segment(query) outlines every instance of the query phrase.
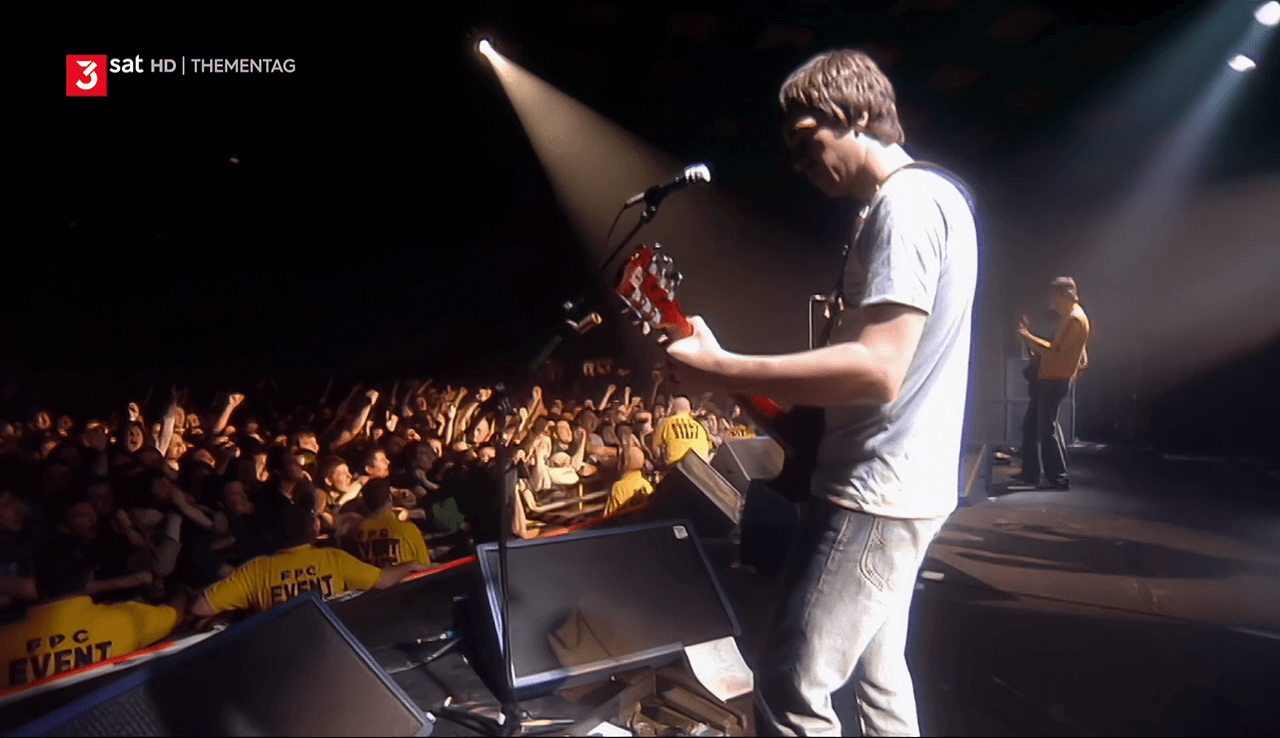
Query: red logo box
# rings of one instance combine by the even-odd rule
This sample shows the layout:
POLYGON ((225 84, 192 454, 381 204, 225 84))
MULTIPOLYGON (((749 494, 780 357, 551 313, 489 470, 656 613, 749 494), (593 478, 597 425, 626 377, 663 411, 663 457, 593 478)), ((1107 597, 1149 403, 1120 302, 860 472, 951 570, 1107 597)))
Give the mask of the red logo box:
POLYGON ((101 97, 107 95, 107 77, 108 57, 104 55, 68 55, 66 73, 66 96, 90 96, 101 97))

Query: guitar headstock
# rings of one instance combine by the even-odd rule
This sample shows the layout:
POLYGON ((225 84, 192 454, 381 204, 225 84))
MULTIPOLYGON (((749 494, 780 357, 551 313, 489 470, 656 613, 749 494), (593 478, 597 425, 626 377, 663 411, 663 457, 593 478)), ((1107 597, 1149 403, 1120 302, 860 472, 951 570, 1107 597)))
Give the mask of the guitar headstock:
POLYGON ((625 304, 623 315, 632 315, 632 321, 640 326, 646 335, 657 333, 659 344, 691 335, 692 329, 675 299, 675 291, 683 279, 676 269, 672 258, 663 251, 660 244, 637 246, 620 271, 616 291, 625 304))

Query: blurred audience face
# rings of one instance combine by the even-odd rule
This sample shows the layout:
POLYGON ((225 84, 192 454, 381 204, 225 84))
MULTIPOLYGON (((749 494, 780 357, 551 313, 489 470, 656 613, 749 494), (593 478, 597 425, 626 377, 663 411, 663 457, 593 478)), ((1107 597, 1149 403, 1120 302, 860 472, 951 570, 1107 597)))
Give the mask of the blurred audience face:
POLYGON ((143 429, 135 423, 131 423, 128 427, 126 438, 126 449, 131 453, 137 453, 143 446, 145 442, 143 429))
POLYGON ((42 410, 34 412, 30 422, 33 429, 39 431, 46 431, 51 429, 52 425, 52 421, 48 412, 42 410))
POLYGON ((638 471, 643 469, 645 464, 645 457, 643 452, 638 444, 632 443, 626 447, 625 455, 624 459, 625 463, 624 467, 625 471, 638 471))
POLYGON ((353 482, 353 477, 347 464, 339 464, 322 480, 324 485, 330 489, 336 490, 340 492, 345 492, 349 490, 353 482))
POLYGON ((561 444, 567 446, 573 442, 574 438, 573 430, 569 422, 562 420, 555 423, 555 439, 561 444))
POLYGON ((54 464, 46 468, 43 477, 43 488, 46 495, 53 496, 63 493, 70 488, 72 480, 71 470, 63 464, 54 464))
POLYGON ((111 484, 107 482, 101 482, 88 486, 87 493, 97 513, 100 517, 107 517, 115 513, 115 503, 113 490, 111 484))
POLYGON ((74 426, 74 423, 70 417, 62 414, 57 421, 57 430, 58 434, 65 437, 70 433, 74 426))
POLYGON ((26 514, 26 503, 17 495, 8 491, 0 493, 0 531, 15 533, 23 530, 26 514))
POLYGON ((478 445, 483 443, 488 440, 490 433, 490 428, 488 418, 483 418, 473 427, 470 440, 472 444, 478 445))
POLYGON ((98 515, 93 504, 87 501, 74 504, 67 512, 67 526, 73 535, 83 540, 90 540, 96 537, 98 533, 98 515))
POLYGON ((365 473, 372 478, 376 479, 389 477, 390 473, 390 462, 385 452, 378 450, 365 468, 365 473))
POLYGON ((252 513, 254 509, 242 482, 232 481, 225 484, 222 491, 222 500, 224 512, 229 518, 242 517, 252 513))
POLYGON ((279 471, 281 478, 287 482, 297 482, 303 478, 302 474, 303 470, 300 461, 292 454, 286 454, 281 461, 281 467, 279 471))
POLYGON ((413 469, 425 471, 430 469, 438 457, 438 455, 430 443, 420 443, 414 448, 412 458, 408 461, 413 469))
POLYGON ((409 443, 407 436, 402 436, 398 434, 390 434, 383 439, 386 446, 388 455, 393 457, 398 456, 409 443))

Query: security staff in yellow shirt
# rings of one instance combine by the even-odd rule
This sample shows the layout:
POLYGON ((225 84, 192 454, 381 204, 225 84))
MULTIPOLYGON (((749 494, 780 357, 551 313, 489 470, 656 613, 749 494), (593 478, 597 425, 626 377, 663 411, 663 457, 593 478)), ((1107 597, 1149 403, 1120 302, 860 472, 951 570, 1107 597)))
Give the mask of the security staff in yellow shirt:
POLYGON ((609 500, 604 511, 605 516, 611 515, 635 502, 640 503, 651 495, 655 489, 643 473, 646 455, 635 440, 625 449, 623 462, 625 473, 611 488, 609 500))
POLYGON ((671 401, 669 417, 665 418, 655 435, 654 445, 659 457, 665 460, 667 465, 675 465, 691 450, 706 460, 710 459, 713 443, 710 433, 706 428, 691 412, 691 403, 687 397, 677 397, 671 401))
POLYGON ((352 591, 389 588, 411 573, 428 568, 417 562, 409 562, 383 570, 360 561, 346 551, 330 548, 317 549, 312 545, 316 534, 313 514, 299 506, 290 506, 282 515, 282 549, 274 555, 259 557, 243 564, 226 579, 212 585, 192 604, 191 613, 197 617, 206 618, 230 610, 264 611, 312 591, 318 591, 327 599, 352 591))
POLYGON ((391 487, 387 484, 371 484, 363 488, 362 495, 369 516, 356 532, 355 550, 360 561, 381 568, 386 568, 409 562, 415 562, 427 566, 431 565, 428 549, 421 531, 412 523, 400 520, 394 512, 391 487))
POLYGON ((0 628, 0 650, 5 662, 3 689, 7 690, 31 684, 74 670, 138 651, 165 638, 183 621, 183 602, 176 602, 177 606, 153 606, 137 603, 98 605, 86 593, 92 571, 76 546, 55 545, 41 552, 35 562, 36 589, 43 601, 29 609, 26 620, 0 628))

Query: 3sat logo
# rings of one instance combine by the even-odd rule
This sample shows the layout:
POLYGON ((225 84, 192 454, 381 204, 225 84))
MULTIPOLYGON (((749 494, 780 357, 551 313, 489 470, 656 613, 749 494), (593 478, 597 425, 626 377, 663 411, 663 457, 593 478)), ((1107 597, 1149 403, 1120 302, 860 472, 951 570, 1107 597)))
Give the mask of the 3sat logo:
POLYGON ((105 97, 107 93, 107 77, 108 57, 104 55, 68 55, 66 73, 66 96, 98 96, 105 97))

